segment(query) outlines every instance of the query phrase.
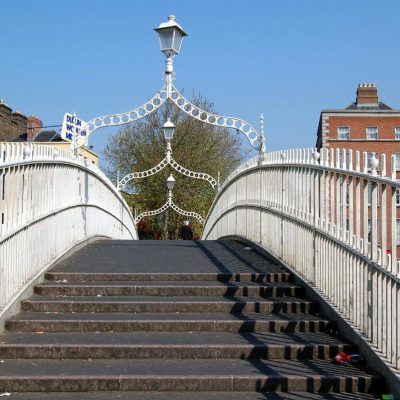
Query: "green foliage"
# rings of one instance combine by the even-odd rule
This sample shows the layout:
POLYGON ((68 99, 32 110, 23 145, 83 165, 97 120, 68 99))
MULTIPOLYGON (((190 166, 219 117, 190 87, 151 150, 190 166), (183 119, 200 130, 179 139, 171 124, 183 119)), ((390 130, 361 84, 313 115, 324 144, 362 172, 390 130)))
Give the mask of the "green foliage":
MULTIPOLYGON (((240 139, 237 134, 231 134, 228 130, 208 125, 189 116, 167 102, 158 110, 142 120, 125 127, 112 138, 107 145, 104 154, 111 167, 111 174, 115 180, 118 170, 121 177, 134 171, 142 171, 150 169, 158 164, 165 156, 166 142, 164 138, 162 126, 168 117, 176 126, 174 137, 171 144, 173 157, 179 164, 192 171, 208 173, 216 179, 219 171, 222 181, 242 160, 244 156, 240 139)), ((174 203, 184 210, 197 212, 205 218, 215 196, 215 191, 207 181, 187 177, 180 174, 168 165, 164 170, 153 176, 132 181, 126 186, 125 198, 130 206, 138 213, 159 208, 166 202, 167 196, 166 181, 171 172, 176 180, 173 195, 174 203)), ((146 217, 138 228, 141 238, 161 237, 167 239, 177 238, 182 221, 186 218, 169 209, 165 213, 152 217, 146 217)), ((213 111, 212 103, 198 96, 191 101, 202 109, 208 111, 213 111)), ((191 220, 196 237, 201 235, 201 225, 195 220, 191 220)))

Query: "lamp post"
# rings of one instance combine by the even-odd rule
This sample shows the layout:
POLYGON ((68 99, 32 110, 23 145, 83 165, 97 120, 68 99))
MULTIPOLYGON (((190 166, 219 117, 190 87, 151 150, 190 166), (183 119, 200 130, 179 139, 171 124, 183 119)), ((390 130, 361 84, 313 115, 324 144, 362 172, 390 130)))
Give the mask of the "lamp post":
MULTIPOLYGON (((177 22, 175 17, 171 15, 166 22, 160 24, 155 30, 158 34, 159 38, 160 48, 166 58, 166 64, 164 78, 166 83, 155 95, 142 105, 129 111, 121 113, 105 115, 96 117, 86 122, 74 115, 66 113, 64 118, 62 131, 69 135, 68 129, 71 125, 71 118, 79 123, 77 126, 80 135, 89 137, 94 131, 106 127, 123 125, 131 123, 147 116, 157 110, 167 100, 175 104, 179 109, 193 118, 207 124, 224 128, 229 128, 234 129, 245 136, 253 148, 259 151, 260 159, 261 160, 265 151, 263 116, 260 116, 260 130, 258 131, 248 122, 240 118, 229 116, 215 114, 199 108, 184 97, 172 83, 174 74, 173 69, 173 59, 180 51, 184 37, 188 35, 177 22)), ((66 140, 72 140, 67 135, 66 140)), ((82 143, 77 143, 78 148, 82 143)))
POLYGON ((159 208, 155 210, 147 211, 141 213, 135 217, 135 223, 138 224, 141 220, 143 218, 147 216, 154 216, 161 213, 166 211, 167 209, 171 208, 179 214, 189 217, 196 218, 202 225, 204 222, 204 218, 200 214, 182 209, 173 202, 172 190, 173 190, 176 181, 172 174, 166 179, 166 184, 168 191, 167 200, 165 204, 159 208))
POLYGON ((166 141, 166 146, 167 162, 170 163, 171 159, 172 148, 171 147, 171 141, 173 138, 174 133, 175 129, 175 126, 170 119, 169 117, 165 123, 164 123, 163 127, 164 137, 166 141))
MULTIPOLYGON (((259 151, 259 163, 263 161, 265 151, 264 128, 264 122, 263 115, 260 116, 260 127, 259 132, 249 123, 243 119, 230 116, 217 114, 201 109, 183 96, 173 84, 174 77, 173 58, 179 54, 184 37, 188 35, 177 22, 175 16, 170 15, 167 21, 160 24, 155 30, 159 36, 160 49, 166 58, 164 75, 165 85, 151 98, 143 104, 126 112, 121 113, 98 116, 86 122, 74 115, 65 113, 61 132, 66 139, 72 141, 74 150, 86 144, 90 134, 99 129, 107 127, 129 124, 146 117, 157 110, 167 101, 171 103, 191 118, 199 120, 203 123, 218 127, 233 129, 245 136, 253 148, 259 151)), ((163 126, 164 136, 166 140, 166 157, 157 165, 146 171, 130 173, 117 182, 118 189, 122 190, 126 184, 133 179, 148 177, 157 173, 169 165, 178 172, 192 178, 207 180, 215 190, 220 185, 213 177, 205 173, 191 171, 178 164, 172 157, 171 141, 173 137, 175 125, 168 119, 163 126)), ((172 209, 184 211, 172 203, 172 209)), ((200 219, 202 217, 196 214, 200 219)))
POLYGON ((166 143, 166 155, 163 160, 161 160, 159 164, 149 170, 138 172, 134 172, 126 175, 121 180, 117 179, 117 188, 121 191, 130 180, 148 177, 157 173, 164 169, 168 164, 179 173, 192 178, 206 180, 215 189, 219 189, 219 181, 215 180, 211 175, 201 172, 197 172, 189 170, 181 165, 172 158, 172 151, 171 142, 173 138, 175 130, 175 126, 169 117, 162 127, 164 136, 166 143))
POLYGON ((167 187, 169 192, 168 195, 168 199, 171 200, 172 200, 172 191, 174 187, 175 183, 175 180, 172 174, 168 177, 167 182, 167 187))
POLYGON ((158 27, 154 29, 159 35, 160 49, 164 54, 166 58, 166 65, 165 74, 173 74, 173 57, 179 53, 183 40, 183 38, 187 35, 181 26, 176 22, 176 18, 174 15, 170 15, 167 22, 161 23, 158 27))

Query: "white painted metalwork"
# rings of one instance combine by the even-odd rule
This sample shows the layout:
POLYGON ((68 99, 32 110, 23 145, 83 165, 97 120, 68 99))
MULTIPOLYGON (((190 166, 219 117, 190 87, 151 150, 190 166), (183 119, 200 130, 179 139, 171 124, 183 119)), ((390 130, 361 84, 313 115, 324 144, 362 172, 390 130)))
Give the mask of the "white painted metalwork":
MULTIPOLYGON (((265 152, 265 140, 264 135, 263 116, 261 120, 260 133, 250 124, 246 121, 240 118, 214 114, 201 109, 193 104, 182 95, 172 83, 175 78, 175 74, 173 71, 173 57, 179 53, 183 37, 187 35, 179 24, 176 23, 175 16, 169 16, 168 22, 162 24, 155 30, 159 33, 161 50, 166 55, 166 66, 164 74, 164 79, 167 83, 151 99, 143 104, 143 105, 126 112, 96 117, 92 119, 82 128, 88 137, 97 129, 128 124, 147 116, 156 110, 168 99, 188 115, 210 125, 226 128, 232 128, 241 133, 247 138, 251 146, 259 151, 261 155, 265 152)), ((73 151, 76 155, 76 149, 85 143, 79 144, 77 140, 72 140, 73 151)), ((63 130, 65 129, 64 123, 63 130)))
POLYGON ((156 174, 164 169, 168 164, 178 172, 182 174, 191 178, 198 179, 202 179, 207 181, 215 189, 217 186, 217 181, 210 175, 202 172, 198 172, 192 171, 182 166, 177 162, 173 159, 172 154, 170 147, 167 150, 167 155, 159 164, 152 168, 148 170, 139 172, 134 172, 126 175, 120 180, 118 180, 117 187, 119 190, 123 190, 126 184, 130 181, 134 179, 139 179, 148 177, 156 174))
POLYGON ((188 115, 207 124, 227 128, 232 128, 241 133, 244 134, 253 148, 260 150, 263 140, 261 136, 253 126, 244 120, 239 118, 220 115, 211 113, 201 109, 188 100, 178 91, 176 87, 172 83, 172 88, 170 98, 172 102, 188 115))
POLYGON ((199 214, 194 212, 188 211, 182 209, 173 202, 172 197, 172 188, 168 192, 168 198, 166 203, 161 207, 155 210, 147 211, 141 213, 135 217, 135 221, 136 225, 146 216, 154 216, 160 214, 164 212, 168 209, 171 208, 179 214, 189 217, 196 218, 202 225, 204 222, 204 218, 199 214))
POLYGON ((350 150, 331 151, 323 149, 319 154, 315 149, 297 149, 265 154, 264 160, 255 157, 235 170, 223 184, 209 212, 204 228, 203 239, 216 239, 231 235, 242 236, 262 245, 288 264, 325 298, 343 317, 353 325, 354 329, 394 367, 400 370, 400 263, 397 257, 398 231, 397 207, 399 203, 397 194, 400 189, 400 181, 396 181, 396 168, 395 157, 388 159, 383 155, 368 162, 367 153, 354 152, 350 150))
POLYGON ((32 279, 61 254, 78 242, 93 236, 104 236, 117 239, 138 239, 133 217, 125 201, 112 183, 94 164, 80 156, 75 160, 70 152, 43 145, 15 143, 2 143, 0 147, 0 314, 10 305, 19 293, 32 279))
POLYGON ((96 117, 87 122, 87 134, 88 136, 96 130, 102 128, 122 125, 134 122, 142 118, 147 116, 158 109, 167 99, 167 94, 166 85, 164 85, 153 97, 142 105, 138 107, 126 112, 96 117))

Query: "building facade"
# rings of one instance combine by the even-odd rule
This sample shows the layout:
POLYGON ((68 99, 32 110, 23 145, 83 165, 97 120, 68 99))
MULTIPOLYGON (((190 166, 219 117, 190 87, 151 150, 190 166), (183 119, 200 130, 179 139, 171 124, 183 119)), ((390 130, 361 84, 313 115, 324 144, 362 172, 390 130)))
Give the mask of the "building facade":
MULTIPOLYGON (((43 130, 43 124, 40 118, 34 115, 28 117, 17 111, 13 112, 12 108, 6 104, 3 100, 0 100, 0 142, 31 142, 44 145, 48 145, 70 151, 70 142, 64 141, 58 132, 53 130, 43 130)), ((89 148, 83 147, 78 149, 78 154, 89 160, 91 162, 97 165, 100 157, 89 148)))
MULTIPOLYGON (((356 152, 360 152, 361 169, 366 162, 369 166, 369 160, 375 156, 379 160, 378 173, 382 170, 381 159, 381 154, 386 154, 386 175, 390 175, 392 168, 392 156, 394 156, 394 165, 397 179, 400 179, 400 110, 396 110, 379 100, 376 84, 371 83, 358 84, 356 100, 346 108, 340 109, 326 109, 321 111, 317 135, 316 147, 318 148, 346 150, 340 154, 342 164, 344 156, 349 161, 349 150, 352 150, 354 164, 356 152)), ((400 258, 400 193, 397 193, 397 224, 396 228, 397 234, 397 254, 400 258)), ((392 236, 391 217, 387 215, 388 228, 387 237, 390 242, 392 236)), ((391 195, 387 198, 387 210, 390 210, 391 195)), ((381 204, 381 193, 378 191, 378 204, 381 204)), ((380 220, 377 220, 379 230, 381 225, 380 220)), ((371 192, 368 201, 370 207, 371 199, 371 192)), ((370 218, 367 225, 371 226, 370 218)), ((348 201, 349 194, 344 202, 348 201)))
POLYGON ((27 128, 28 118, 23 114, 17 111, 13 112, 12 108, 7 105, 3 100, 0 100, 0 142, 5 142, 10 141, 22 134, 26 134, 27 128))

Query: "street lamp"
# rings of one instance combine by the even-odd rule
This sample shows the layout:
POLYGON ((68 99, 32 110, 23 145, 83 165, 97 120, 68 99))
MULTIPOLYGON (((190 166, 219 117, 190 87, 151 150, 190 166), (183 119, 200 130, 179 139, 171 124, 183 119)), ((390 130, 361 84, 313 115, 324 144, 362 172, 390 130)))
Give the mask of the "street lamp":
POLYGON ((169 191, 172 191, 176 180, 174 178, 172 174, 168 177, 167 182, 167 187, 169 191))
POLYGON ((138 215, 135 215, 135 224, 137 225, 141 220, 143 218, 147 216, 154 216, 158 214, 162 213, 168 209, 171 208, 176 212, 187 217, 196 218, 200 223, 204 224, 204 218, 200 214, 182 209, 173 202, 172 193, 173 187, 174 189, 175 180, 172 174, 166 180, 168 192, 167 201, 160 208, 153 210, 143 212, 138 215))
POLYGON ((167 22, 161 23, 158 27, 154 29, 159 35, 160 47, 166 58, 166 68, 165 72, 169 77, 173 72, 173 65, 172 58, 179 53, 183 39, 187 35, 178 23, 177 25, 175 16, 170 15, 167 22))
POLYGON ((166 122, 164 124, 162 128, 163 128, 164 136, 167 141, 171 141, 172 139, 174 134, 175 126, 170 119, 169 117, 166 122))
POLYGON ((180 25, 176 23, 176 18, 174 15, 170 15, 167 22, 161 23, 158 27, 154 29, 158 34, 160 43, 160 48, 167 58, 171 58, 179 53, 183 39, 187 35, 180 25))

